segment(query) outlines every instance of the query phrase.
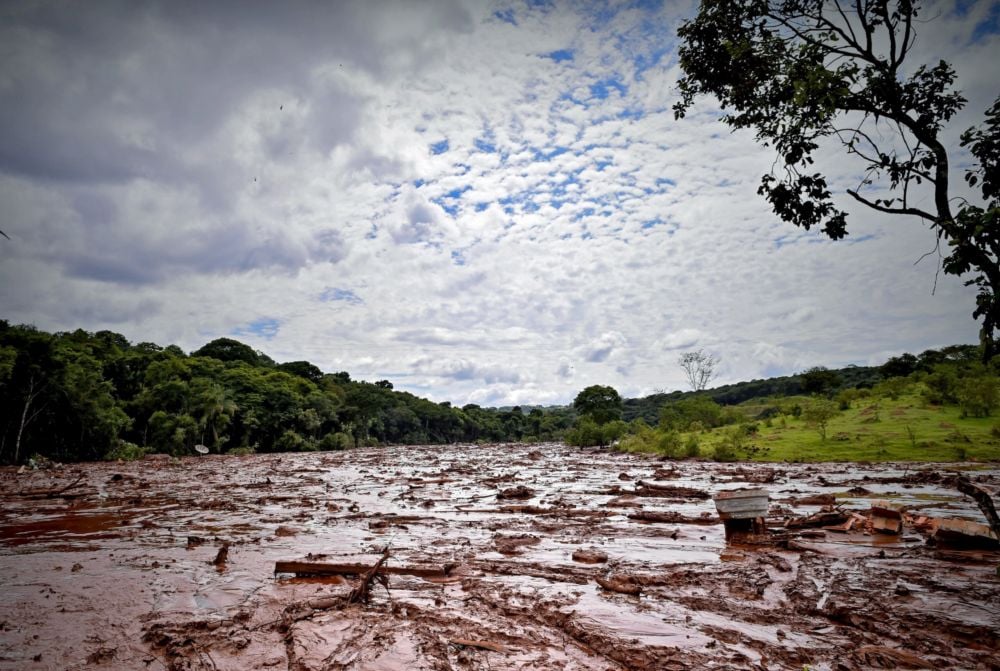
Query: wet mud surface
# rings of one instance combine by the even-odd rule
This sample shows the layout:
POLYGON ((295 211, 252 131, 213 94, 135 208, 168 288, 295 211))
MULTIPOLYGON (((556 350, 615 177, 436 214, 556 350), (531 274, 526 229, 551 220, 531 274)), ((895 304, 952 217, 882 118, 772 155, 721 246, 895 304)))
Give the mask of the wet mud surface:
MULTIPOLYGON (((974 503, 954 490, 951 466, 674 464, 649 457, 549 446, 498 445, 375 449, 346 452, 85 464, 38 471, 0 470, 0 669, 237 669, 342 670, 548 669, 606 671, 624 669, 1000 669, 1000 551, 929 543, 929 517, 984 521, 974 503), (710 496, 739 487, 763 487, 771 493, 766 535, 727 538, 710 496), (872 532, 869 508, 877 498, 905 506, 903 532, 898 536, 872 532), (387 574, 371 582, 367 601, 351 598, 363 579, 337 570, 374 566, 388 547, 387 574), (846 524, 791 523, 825 509, 831 522, 855 520, 846 524), (300 568, 333 565, 332 574, 318 575, 300 568), (277 562, 297 562, 298 569, 275 574, 277 562)), ((1000 468, 972 472, 973 480, 990 488, 1000 486, 1000 468)))

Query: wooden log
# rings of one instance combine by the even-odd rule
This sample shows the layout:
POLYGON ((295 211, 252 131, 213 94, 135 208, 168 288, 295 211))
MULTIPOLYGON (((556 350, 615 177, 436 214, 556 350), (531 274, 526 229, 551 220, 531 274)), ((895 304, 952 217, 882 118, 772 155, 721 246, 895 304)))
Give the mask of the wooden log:
MULTIPOLYGON (((301 576, 346 575, 363 575, 371 569, 371 565, 355 563, 337 563, 298 561, 276 561, 274 573, 291 573, 301 576)), ((436 578, 447 577, 454 567, 442 567, 380 566, 378 570, 381 573, 397 575, 410 575, 425 578, 436 578)))
POLYGON ((490 642, 459 638, 449 639, 449 643, 456 646, 477 648, 496 652, 505 653, 509 652, 508 648, 502 645, 490 642))
POLYGON ((635 492, 631 492, 638 496, 680 498, 685 498, 706 499, 710 498, 710 494, 705 491, 693 488, 667 484, 662 484, 639 480, 635 492))
POLYGON ((984 488, 971 482, 964 474, 957 479, 956 484, 958 490, 974 499, 986 518, 990 528, 996 538, 1000 539, 1000 515, 998 515, 992 495, 984 488))
POLYGON ((628 515, 629 519, 641 521, 662 523, 677 524, 717 525, 720 521, 718 517, 696 517, 686 516, 680 513, 669 511, 639 511, 628 515))

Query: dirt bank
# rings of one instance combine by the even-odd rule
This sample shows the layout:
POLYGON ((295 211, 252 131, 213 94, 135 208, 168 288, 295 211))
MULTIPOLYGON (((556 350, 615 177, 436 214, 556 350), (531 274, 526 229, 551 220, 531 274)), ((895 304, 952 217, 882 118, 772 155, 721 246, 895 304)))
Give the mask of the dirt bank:
MULTIPOLYGON (((646 457, 562 447, 497 445, 377 449, 348 452, 87 464, 37 471, 0 470, 0 585, 0 669, 349 669, 353 670, 486 669, 739 669, 1000 668, 1000 551, 929 544, 930 517, 983 520, 974 503, 955 492, 947 466, 673 464, 646 457), (727 543, 710 495, 753 483, 770 491, 769 535, 727 543), (901 535, 872 533, 868 510, 875 499, 886 499, 907 510, 901 535), (851 523, 847 532, 788 522, 820 511, 827 494, 851 523), (386 585, 373 579, 367 601, 357 598, 358 572, 375 564, 388 547, 386 585), (297 570, 275 574, 276 563, 288 561, 297 570)), ((1000 486, 1000 468, 973 472, 973 478, 990 487, 1000 486)))

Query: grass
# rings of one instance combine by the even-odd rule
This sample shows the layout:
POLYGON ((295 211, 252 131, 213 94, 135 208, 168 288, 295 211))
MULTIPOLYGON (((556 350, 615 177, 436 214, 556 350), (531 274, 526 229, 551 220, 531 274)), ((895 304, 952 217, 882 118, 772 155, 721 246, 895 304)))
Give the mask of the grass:
MULTIPOLYGON (((958 406, 934 406, 926 403, 917 384, 896 400, 885 397, 860 398, 852 402, 852 406, 828 421, 825 441, 816 427, 790 414, 782 414, 767 420, 757 420, 757 434, 748 436, 745 444, 761 449, 752 455, 754 460, 800 462, 833 461, 876 462, 891 461, 1000 461, 1000 417, 963 418, 958 406)), ((712 457, 716 447, 722 444, 732 427, 721 427, 697 433, 702 455, 712 457)), ((788 409, 797 404, 804 408, 813 400, 806 397, 785 397, 772 404, 788 409)), ((758 399, 752 405, 739 408, 749 416, 755 416, 763 407, 758 399)), ((686 440, 690 433, 681 433, 681 439, 686 440)))

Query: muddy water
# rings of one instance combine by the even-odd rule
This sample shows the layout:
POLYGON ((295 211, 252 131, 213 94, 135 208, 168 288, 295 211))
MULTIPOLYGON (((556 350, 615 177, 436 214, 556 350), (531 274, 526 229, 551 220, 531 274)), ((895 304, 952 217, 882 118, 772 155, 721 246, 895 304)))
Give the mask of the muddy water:
MULTIPOLYGON (((977 508, 954 490, 947 466, 673 464, 649 458, 543 444, 374 449, 349 452, 153 460, 124 464, 88 464, 35 472, 0 470, 0 669, 476 669, 741 669, 1000 668, 1000 552, 937 547, 909 523, 898 538, 869 533, 782 529, 785 519, 820 510, 795 501, 818 493, 834 494, 842 508, 867 511, 872 498, 890 498, 917 514, 983 521, 977 508), (708 492, 751 485, 771 493, 770 536, 728 544, 710 498, 651 495, 639 482, 708 492), (375 581, 368 604, 347 602, 358 577, 274 575, 277 560, 374 564, 387 547, 389 567, 439 570, 440 576, 390 575, 387 588, 375 581), (639 511, 680 513, 687 521, 657 524, 628 518, 639 511), (595 580, 627 585, 631 594, 608 591, 595 580)), ((1000 486, 1000 467, 974 473, 986 486, 1000 486)))

